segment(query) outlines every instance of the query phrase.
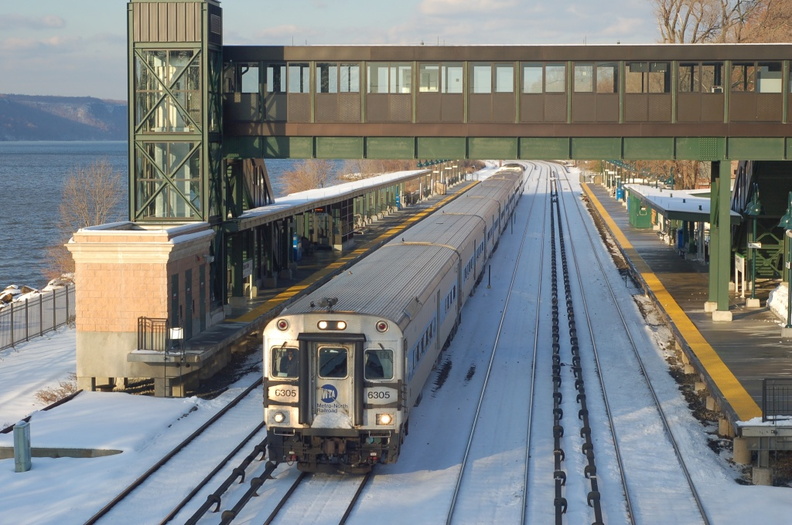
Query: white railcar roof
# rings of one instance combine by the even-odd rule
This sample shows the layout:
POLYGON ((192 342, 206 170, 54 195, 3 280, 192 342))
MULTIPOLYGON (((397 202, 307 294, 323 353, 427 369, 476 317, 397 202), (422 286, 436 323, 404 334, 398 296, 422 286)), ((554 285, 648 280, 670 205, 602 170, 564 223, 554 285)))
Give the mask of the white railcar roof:
POLYGON ((462 246, 467 238, 472 234, 480 233, 486 226, 480 218, 470 215, 460 215, 439 212, 431 215, 389 243, 394 244, 405 242, 429 242, 440 245, 447 245, 458 249, 462 246))
POLYGON ((333 308, 334 312, 352 312, 379 316, 397 323, 403 327, 411 314, 417 311, 417 307, 428 301, 433 282, 459 260, 449 251, 459 248, 472 231, 479 231, 481 224, 479 217, 485 218, 497 211, 498 205, 493 199, 498 199, 512 191, 514 184, 504 183, 503 179, 513 181, 520 176, 516 175, 478 184, 468 192, 425 219, 313 292, 297 300, 283 311, 284 316, 325 311, 318 306, 322 298, 338 298, 333 308))
POLYGON ((331 280, 314 292, 298 300, 284 311, 284 316, 324 311, 317 305, 324 297, 333 297, 338 299, 332 310, 336 312, 352 312, 380 316, 403 326, 411 313, 416 311, 416 300, 422 305, 428 301, 428 291, 432 289, 432 284, 439 274, 445 273, 447 267, 456 264, 458 258, 449 256, 449 248, 435 245, 416 245, 399 243, 378 250, 331 280))

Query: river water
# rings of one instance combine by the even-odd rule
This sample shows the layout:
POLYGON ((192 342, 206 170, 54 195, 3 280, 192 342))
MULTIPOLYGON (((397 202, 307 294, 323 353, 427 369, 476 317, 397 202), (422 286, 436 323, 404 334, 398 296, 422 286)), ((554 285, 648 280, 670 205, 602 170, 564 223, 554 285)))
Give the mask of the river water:
MULTIPOLYGON (((48 267, 47 248, 65 242, 58 228, 59 212, 64 181, 79 167, 86 168, 98 160, 105 160, 122 175, 121 202, 109 222, 128 219, 128 150, 126 142, 0 142, 0 290, 11 284, 41 288, 48 282, 44 273, 48 267)), ((266 160, 276 196, 280 195, 279 176, 292 167, 295 160, 266 160)))

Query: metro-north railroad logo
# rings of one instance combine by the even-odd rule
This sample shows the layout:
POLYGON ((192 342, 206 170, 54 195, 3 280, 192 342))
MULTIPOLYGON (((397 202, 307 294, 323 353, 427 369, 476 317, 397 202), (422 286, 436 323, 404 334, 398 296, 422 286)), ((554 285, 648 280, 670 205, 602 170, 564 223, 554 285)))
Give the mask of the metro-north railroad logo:
POLYGON ((322 391, 322 395, 321 400, 326 403, 333 403, 337 398, 338 394, 337 390, 334 386, 329 384, 326 384, 321 387, 322 391))

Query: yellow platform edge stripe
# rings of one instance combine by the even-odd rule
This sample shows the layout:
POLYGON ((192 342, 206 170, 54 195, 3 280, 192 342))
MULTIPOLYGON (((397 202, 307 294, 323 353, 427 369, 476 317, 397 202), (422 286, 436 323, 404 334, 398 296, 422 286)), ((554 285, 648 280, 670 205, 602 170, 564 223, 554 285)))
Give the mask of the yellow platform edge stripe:
MULTIPOLYGON (((699 331, 654 273, 646 272, 640 272, 641 278, 652 291, 660 305, 676 327, 724 397, 729 403, 741 421, 746 421, 762 415, 761 409, 699 331)), ((612 234, 624 249, 633 249, 632 245, 610 216, 586 183, 581 182, 582 187, 587 196, 607 225, 612 234)), ((640 257, 635 251, 634 256, 640 257)))
MULTIPOLYGON (((317 276, 321 277, 332 269, 338 268, 350 260, 366 252, 367 248, 357 248, 327 266, 324 270, 320 270, 308 278, 286 289, 267 301, 236 318, 228 318, 227 322, 251 323, 267 312, 275 308, 282 303, 300 293, 317 280, 317 276)), ((405 220, 402 226, 389 229, 373 240, 371 244, 375 245, 394 236, 419 220, 424 218, 465 192, 459 192, 445 197, 432 206, 413 215, 405 220)), ((478 182, 474 181, 468 189, 474 187, 478 182)))

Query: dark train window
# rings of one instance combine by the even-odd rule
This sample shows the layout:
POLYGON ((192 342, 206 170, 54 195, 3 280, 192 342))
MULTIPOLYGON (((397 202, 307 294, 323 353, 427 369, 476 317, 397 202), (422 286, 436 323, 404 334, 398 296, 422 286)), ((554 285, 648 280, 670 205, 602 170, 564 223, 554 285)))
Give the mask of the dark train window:
POLYGON ((272 349, 272 377, 291 377, 296 378, 299 374, 299 354, 296 348, 290 348, 278 347, 272 349))
POLYGON ((382 349, 377 350, 367 350, 365 353, 365 379, 370 380, 389 379, 393 379, 393 354, 392 350, 382 349))
POLYGON ((342 347, 323 347, 319 349, 319 375, 328 378, 342 378, 347 376, 347 349, 342 347))

